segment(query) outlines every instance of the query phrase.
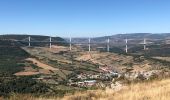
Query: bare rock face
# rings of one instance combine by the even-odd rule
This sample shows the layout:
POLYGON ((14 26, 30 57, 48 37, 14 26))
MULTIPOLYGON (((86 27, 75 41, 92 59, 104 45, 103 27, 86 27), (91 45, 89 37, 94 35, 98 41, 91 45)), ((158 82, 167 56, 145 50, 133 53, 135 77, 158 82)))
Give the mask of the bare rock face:
POLYGON ((124 75, 120 74, 119 74, 117 78, 113 78, 112 81, 110 85, 111 89, 116 90, 114 91, 118 91, 122 89, 123 88, 123 84, 124 80, 123 82, 124 78, 124 75))
POLYGON ((153 70, 151 71, 146 71, 140 72, 126 73, 124 74, 124 78, 130 81, 136 81, 149 80, 153 79, 158 78, 158 77, 161 73, 161 71, 159 70, 153 70))
POLYGON ((154 71, 149 71, 145 72, 142 74, 146 81, 147 80, 153 79, 158 77, 159 73, 159 71, 158 71, 152 70, 154 71))
POLYGON ((119 81, 116 82, 111 84, 111 89, 116 90, 114 91, 118 91, 121 90, 123 86, 121 82, 119 81))

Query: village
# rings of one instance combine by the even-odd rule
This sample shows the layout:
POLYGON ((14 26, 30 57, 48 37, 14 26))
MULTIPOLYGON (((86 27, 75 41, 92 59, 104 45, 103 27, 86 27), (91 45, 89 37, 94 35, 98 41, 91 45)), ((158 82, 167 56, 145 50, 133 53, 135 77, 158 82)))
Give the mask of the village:
POLYGON ((77 77, 74 77, 70 78, 68 84, 69 86, 82 87, 88 87, 97 86, 97 82, 98 83, 105 81, 111 81, 113 78, 118 77, 119 74, 115 71, 109 66, 102 66, 104 67, 99 67, 99 69, 100 73, 98 74, 92 74, 82 73, 75 76, 77 77))

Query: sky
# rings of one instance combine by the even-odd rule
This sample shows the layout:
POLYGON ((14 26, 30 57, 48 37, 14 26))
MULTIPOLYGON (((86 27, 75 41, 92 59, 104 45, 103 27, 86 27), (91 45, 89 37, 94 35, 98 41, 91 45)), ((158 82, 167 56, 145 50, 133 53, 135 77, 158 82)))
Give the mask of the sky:
POLYGON ((170 0, 0 0, 0 34, 25 34, 46 35, 66 37, 96 37, 109 35, 129 33, 170 33, 170 0))

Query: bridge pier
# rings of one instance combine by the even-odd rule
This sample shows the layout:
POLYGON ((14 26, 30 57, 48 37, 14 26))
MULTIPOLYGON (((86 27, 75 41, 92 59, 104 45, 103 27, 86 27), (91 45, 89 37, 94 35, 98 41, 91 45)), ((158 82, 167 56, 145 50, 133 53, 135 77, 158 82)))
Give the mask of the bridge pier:
POLYGON ((31 39, 29 35, 28 39, 29 43, 28 45, 30 48, 31 44, 30 41, 31 43, 31 39))
MULTIPOLYGON (((54 41, 52 41, 52 37, 51 36, 46 39, 42 41, 38 41, 33 38, 34 37, 29 36, 27 37, 22 40, 17 40, 15 41, 20 41, 26 43, 27 46, 29 47, 33 46, 33 45, 35 41, 37 43, 41 42, 41 43, 43 42, 49 44, 49 48, 52 48, 52 43, 56 42, 54 41), (32 42, 33 44, 31 44, 32 42)), ((92 47, 91 43, 92 45, 91 40, 91 38, 90 37, 85 39, 87 39, 87 41, 82 43, 83 44, 84 44, 88 47, 85 49, 89 51, 90 53, 91 51, 91 45, 92 47)), ((106 39, 104 42, 106 43, 104 44, 106 48, 105 49, 106 52, 110 52, 110 38, 106 39)), ((144 38, 142 39, 143 43, 139 43, 140 46, 143 46, 143 50, 144 50, 148 49, 146 48, 147 46, 147 42, 145 42, 149 40, 148 38, 146 41, 146 38, 144 38)), ((127 43, 129 42, 128 41, 132 40, 130 39, 125 38, 124 42, 125 40, 125 43, 124 47, 125 45, 124 49, 125 53, 128 53, 128 45, 131 45, 127 43)), ((74 42, 76 44, 75 40, 73 43, 72 37, 70 37, 68 50, 72 51, 70 50, 72 50, 72 45, 74 45, 74 42)), ((95 43, 96 44, 98 44, 98 43, 95 43)), ((66 43, 68 43, 67 41, 66 43)), ((93 45, 94 43, 93 41, 93 45)), ((99 41, 99 43, 99 45, 100 43, 99 41)))
POLYGON ((146 39, 144 37, 144 50, 146 50, 146 39))
POLYGON ((126 37, 126 41, 125 39, 126 43, 126 46, 125 51, 127 54, 128 50, 128 44, 127 46, 128 41, 126 37))
POLYGON ((50 50, 51 48, 51 44, 52 40, 51 39, 51 35, 50 38, 50 50))
POLYGON ((89 37, 89 53, 91 50, 91 39, 89 37))
POLYGON ((70 36, 70 52, 72 49, 72 38, 70 36))
POLYGON ((107 52, 111 51, 110 50, 110 46, 109 45, 110 41, 108 37, 107 44, 107 52))

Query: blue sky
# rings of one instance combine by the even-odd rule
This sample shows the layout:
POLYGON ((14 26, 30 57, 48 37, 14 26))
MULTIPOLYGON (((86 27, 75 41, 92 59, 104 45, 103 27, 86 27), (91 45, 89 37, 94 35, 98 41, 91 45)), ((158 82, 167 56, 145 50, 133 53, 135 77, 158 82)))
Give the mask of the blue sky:
POLYGON ((121 33, 143 33, 147 32, 152 33, 159 33, 170 32, 170 0, 0 0, 0 34, 37 34, 57 36, 67 37, 71 36, 78 37, 93 37, 98 36, 111 35, 121 33))

